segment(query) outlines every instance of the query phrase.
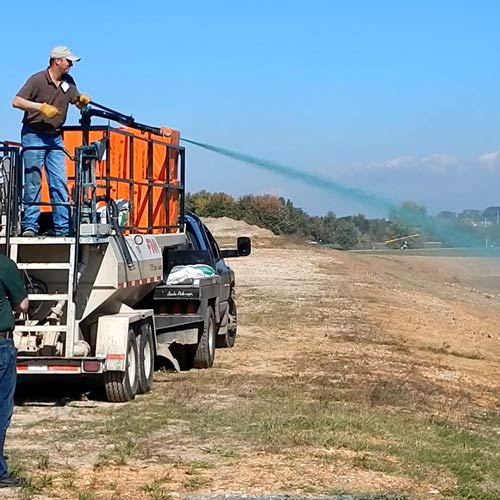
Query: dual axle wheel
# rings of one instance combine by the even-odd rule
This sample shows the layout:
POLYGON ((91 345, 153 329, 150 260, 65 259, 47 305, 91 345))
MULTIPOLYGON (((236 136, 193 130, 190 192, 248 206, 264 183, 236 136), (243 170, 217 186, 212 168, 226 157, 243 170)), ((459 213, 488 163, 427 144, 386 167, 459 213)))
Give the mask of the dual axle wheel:
POLYGON ((112 402, 125 402, 134 399, 135 395, 149 392, 153 381, 155 352, 151 325, 148 321, 139 326, 138 331, 132 328, 129 331, 127 343, 126 366, 124 371, 108 371, 104 373, 104 386, 107 399, 112 402))

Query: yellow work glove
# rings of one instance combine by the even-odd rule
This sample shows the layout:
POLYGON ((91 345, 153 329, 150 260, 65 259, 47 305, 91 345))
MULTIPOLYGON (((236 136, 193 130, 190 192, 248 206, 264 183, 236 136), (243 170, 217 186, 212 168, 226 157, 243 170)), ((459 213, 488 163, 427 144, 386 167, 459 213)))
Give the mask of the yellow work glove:
POLYGON ((82 109, 90 103, 91 99, 88 95, 84 94, 80 94, 82 95, 79 95, 75 104, 80 110, 82 109))
POLYGON ((50 119, 56 117, 56 116, 61 114, 59 110, 54 106, 46 103, 42 103, 40 106, 39 111, 46 117, 50 119))

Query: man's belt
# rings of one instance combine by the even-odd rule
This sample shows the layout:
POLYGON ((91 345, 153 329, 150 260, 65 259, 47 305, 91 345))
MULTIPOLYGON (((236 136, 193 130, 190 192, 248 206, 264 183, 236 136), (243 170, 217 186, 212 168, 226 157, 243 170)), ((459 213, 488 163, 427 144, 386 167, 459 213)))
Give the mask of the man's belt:
POLYGON ((13 338, 13 334, 12 330, 7 330, 9 331, 0 331, 0 339, 11 339, 13 338))
POLYGON ((52 136, 56 136, 61 134, 61 129, 55 129, 52 127, 49 128, 41 126, 37 126, 37 124, 24 124, 22 133, 31 133, 48 135, 52 136))

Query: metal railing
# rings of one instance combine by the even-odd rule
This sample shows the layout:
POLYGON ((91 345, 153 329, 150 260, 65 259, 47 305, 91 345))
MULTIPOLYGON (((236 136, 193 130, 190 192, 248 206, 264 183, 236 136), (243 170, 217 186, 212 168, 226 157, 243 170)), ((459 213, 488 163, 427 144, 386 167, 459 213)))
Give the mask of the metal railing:
MULTIPOLYGON (((141 138, 128 131, 107 126, 93 126, 89 130, 102 132, 106 143, 104 159, 97 158, 95 151, 86 146, 76 147, 74 156, 66 148, 37 146, 22 148, 19 143, 0 142, 0 215, 4 215, 6 220, 5 234, 7 246, 9 237, 20 235, 23 206, 34 205, 42 207, 66 206, 71 210, 74 232, 78 233, 83 213, 89 219, 85 222, 99 223, 97 205, 100 199, 112 200, 113 190, 120 186, 127 186, 129 207, 128 212, 128 223, 122 226, 122 231, 134 233, 167 232, 182 230, 184 217, 185 175, 185 151, 183 147, 148 138, 141 138), (73 163, 75 175, 68 176, 68 182, 74 186, 68 202, 55 202, 42 200, 29 202, 23 199, 23 173, 22 162, 24 153, 30 150, 62 150, 67 158, 73 163), (112 155, 109 138, 111 133, 123 136, 128 142, 128 179, 112 175, 111 167, 112 155), (163 172, 165 179, 158 180, 153 171, 153 146, 165 148, 163 172), (137 141, 146 141, 147 145, 146 165, 137 165, 134 153, 134 147, 137 141), (134 192, 138 187, 146 190, 140 207, 136 207, 134 192), (178 203, 179 217, 172 223, 170 199, 178 203), (145 170, 146 175, 144 180, 137 180, 133 178, 138 168, 145 170), (178 176, 171 178, 170 161, 176 161, 178 176), (159 208, 165 210, 164 216, 165 224, 156 223, 159 208), (154 190, 161 190, 162 204, 158 196, 154 207, 154 190), (96 175, 97 161, 101 163, 101 175, 96 175)), ((82 131, 82 127, 65 127, 65 131, 82 131)))
MULTIPOLYGON (((97 200, 101 197, 113 199, 113 190, 119 190, 120 186, 125 186, 128 194, 128 223, 121 227, 126 232, 135 232, 150 233, 154 231, 166 233, 182 229, 184 216, 185 194, 185 151, 184 147, 147 137, 143 138, 127 130, 106 126, 92 126, 86 130, 81 127, 68 126, 64 128, 64 132, 77 132, 82 134, 82 143, 85 142, 84 134, 88 137, 92 132, 102 134, 107 141, 104 157, 100 162, 99 168, 100 174, 91 179, 84 180, 84 202, 91 205, 91 223, 98 223, 97 208, 97 200), (113 152, 110 140, 112 134, 124 139, 126 143, 126 167, 128 178, 118 177, 112 170, 113 152), (163 201, 161 205, 157 199, 157 205, 165 210, 164 218, 167 223, 163 224, 156 224, 158 208, 154 206, 154 190, 161 190, 163 201), (164 149, 164 163, 159 176, 155 176, 154 167, 154 147, 164 149), (134 149, 141 141, 146 147, 146 153, 145 164, 137 165, 134 149), (175 199, 179 208, 179 216, 174 223, 168 223, 171 219, 170 199, 175 199), (146 193, 140 207, 136 206, 134 192, 137 188, 145 188, 146 193), (177 176, 172 178, 169 166, 171 161, 175 161, 177 166, 177 176), (145 171, 145 178, 140 180, 135 179, 139 167, 145 171), (146 223, 140 223, 144 220, 143 213, 146 212, 146 223), (105 193, 99 197, 98 192, 105 193), (159 181, 158 177, 165 177, 159 181)), ((75 177, 69 177, 69 182, 75 182, 75 177)), ((95 175, 97 168, 92 171, 95 175)))

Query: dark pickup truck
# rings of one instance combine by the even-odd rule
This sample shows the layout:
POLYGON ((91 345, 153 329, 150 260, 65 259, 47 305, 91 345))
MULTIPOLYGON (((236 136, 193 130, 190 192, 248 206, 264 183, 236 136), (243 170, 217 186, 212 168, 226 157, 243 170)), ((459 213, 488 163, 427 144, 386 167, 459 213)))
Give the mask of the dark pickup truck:
POLYGON ((221 250, 211 232, 195 214, 187 212, 184 218, 187 240, 187 245, 166 251, 164 255, 164 283, 156 287, 152 301, 155 317, 155 325, 158 356, 167 357, 177 370, 195 368, 209 368, 214 364, 215 347, 234 347, 237 330, 237 312, 235 298, 235 276, 233 270, 225 263, 224 258, 247 256, 251 253, 251 242, 249 237, 238 237, 236 249, 221 250), (187 266, 201 264, 209 266, 215 270, 215 275, 189 279, 179 284, 168 284, 168 277, 172 269, 177 266, 187 266))

